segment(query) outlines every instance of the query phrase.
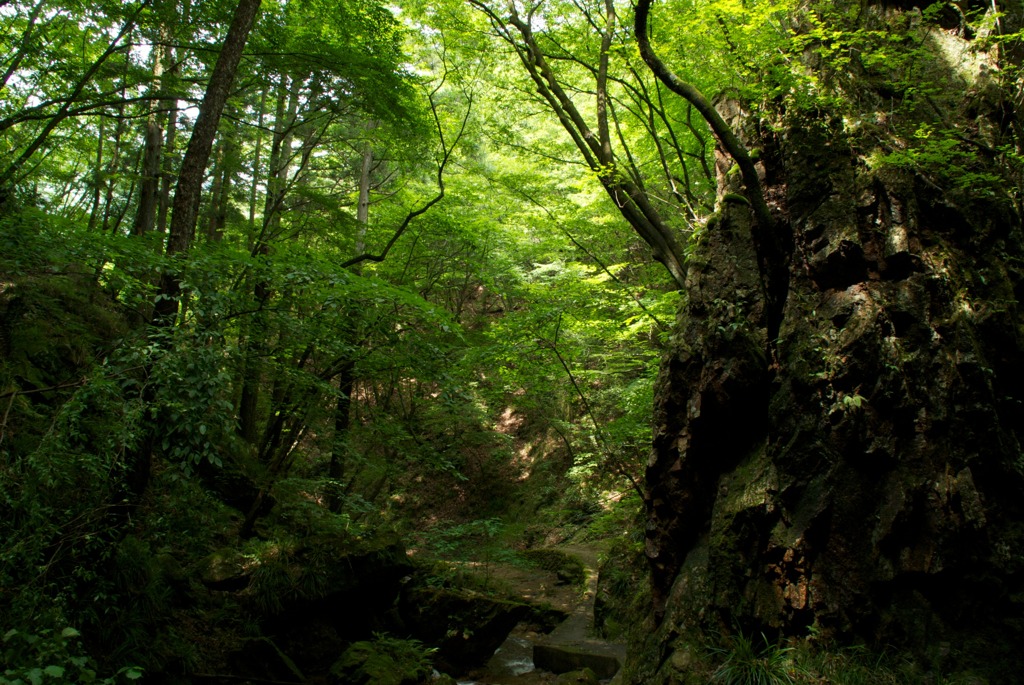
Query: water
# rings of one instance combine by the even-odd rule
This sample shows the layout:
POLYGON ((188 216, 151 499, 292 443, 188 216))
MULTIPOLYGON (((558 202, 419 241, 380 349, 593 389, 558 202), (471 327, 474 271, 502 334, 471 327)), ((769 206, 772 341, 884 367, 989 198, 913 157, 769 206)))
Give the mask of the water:
POLYGON ((501 685, 522 683, 526 685, 536 682, 542 682, 548 678, 537 679, 538 675, 551 676, 545 672, 537 672, 533 660, 533 643, 530 638, 535 635, 520 627, 515 630, 497 650, 484 667, 470 674, 468 678, 458 680, 458 685, 501 685))
POLYGON ((533 654, 533 643, 524 637, 513 634, 497 650, 487 665, 487 670, 496 675, 505 675, 520 676, 534 670, 533 654))

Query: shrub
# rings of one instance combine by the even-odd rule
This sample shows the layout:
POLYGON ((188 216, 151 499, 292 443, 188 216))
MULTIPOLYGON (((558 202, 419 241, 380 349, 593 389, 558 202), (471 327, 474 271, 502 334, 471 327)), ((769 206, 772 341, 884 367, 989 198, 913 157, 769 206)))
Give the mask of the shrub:
POLYGON ((352 644, 332 667, 331 672, 336 682, 351 685, 412 685, 425 679, 432 673, 432 656, 435 651, 416 640, 395 638, 384 634, 375 634, 373 641, 362 641, 352 644))

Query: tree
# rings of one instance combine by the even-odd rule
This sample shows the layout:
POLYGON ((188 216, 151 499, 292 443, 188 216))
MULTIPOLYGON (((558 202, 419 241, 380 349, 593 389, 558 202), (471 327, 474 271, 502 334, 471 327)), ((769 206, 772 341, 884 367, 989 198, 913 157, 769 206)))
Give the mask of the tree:
MULTIPOLYGON (((0 190, 6 198, 12 185, 23 179, 26 165, 47 142, 54 130, 72 116, 97 109, 100 104, 86 94, 94 87, 98 75, 113 57, 126 49, 125 39, 136 27, 138 18, 149 4, 149 0, 145 0, 132 8, 117 31, 96 58, 83 65, 82 73, 75 73, 73 82, 68 90, 61 82, 58 93, 31 106, 21 108, 0 119, 0 131, 10 140, 10 129, 23 124, 41 120, 45 122, 40 129, 25 140, 24 145, 7 143, 8 150, 17 152, 15 158, 7 163, 0 175, 0 190)), ((42 3, 32 8, 17 52, 12 55, 2 84, 6 87, 15 73, 24 66, 25 51, 34 39, 35 26, 42 3)), ((47 84, 48 78, 41 76, 39 85, 47 84)), ((41 66, 36 72, 45 74, 45 66, 41 66)), ((24 94, 25 99, 29 99, 30 92, 24 94)), ((43 97, 50 94, 44 92, 43 97)))
MULTIPOLYGON (((209 80, 178 176, 166 249, 167 256, 187 252, 195 233, 205 169, 211 153, 219 122, 247 40, 259 10, 261 0, 239 0, 226 36, 209 80)), ((177 314, 181 280, 176 274, 165 272, 162 276, 154 312, 154 321, 166 326, 172 323, 177 314)))
MULTIPOLYGON (((985 60, 1015 74, 1019 66, 1001 49, 967 65, 943 59, 940 44, 966 50, 972 34, 943 28, 937 12, 906 24, 909 15, 869 5, 855 16, 820 5, 811 13, 790 9, 780 69, 763 73, 757 100, 722 98, 717 108, 746 149, 760 148, 757 170, 713 123, 725 152, 739 163, 739 175, 720 168, 718 213, 709 221, 690 263, 686 298, 672 352, 663 364, 658 387, 653 455, 646 474, 648 517, 646 551, 651 566, 657 631, 633 656, 634 682, 669 682, 680 676, 674 664, 692 660, 702 630, 801 636, 811 627, 819 637, 908 650, 925 669, 982 673, 993 682, 1011 682, 1021 663, 1013 645, 1019 643, 1019 558, 1005 552, 1021 545, 1020 385, 1021 319, 1013 284, 1018 280, 1021 249, 1019 113, 1005 103, 1005 82, 980 65, 985 60), (753 191, 760 182, 775 228, 793 236, 777 243, 787 272, 773 301, 764 286, 765 219, 753 191)), ((637 33, 646 60, 669 82, 671 76, 645 43, 648 2, 638 4, 637 33)), ((1017 35, 988 42, 1016 46, 1017 35)), ((757 6, 741 22, 755 22, 757 6)))
MULTIPOLYGON (((679 288, 685 283, 685 238, 689 230, 677 224, 694 218, 693 209, 679 192, 666 192, 675 202, 660 199, 662 187, 675 189, 679 176, 687 177, 685 153, 675 129, 681 126, 661 104, 658 84, 648 85, 628 61, 621 65, 623 32, 613 0, 598 3, 527 3, 521 12, 518 3, 496 6, 483 2, 471 3, 488 17, 496 35, 512 48, 544 106, 551 112, 571 139, 586 167, 596 176, 629 225, 650 246, 652 256, 664 266, 679 288), (650 162, 639 156, 643 146, 628 138, 625 129, 635 121, 657 144, 648 153, 650 162), (654 164, 664 175, 662 179, 645 168, 654 164), (594 35, 599 39, 596 46, 589 43, 594 35), (671 155, 666 148, 676 147, 671 155)), ((692 197, 694 186, 686 182, 686 191, 692 197)), ((700 140, 703 133, 691 128, 694 137, 700 140)))

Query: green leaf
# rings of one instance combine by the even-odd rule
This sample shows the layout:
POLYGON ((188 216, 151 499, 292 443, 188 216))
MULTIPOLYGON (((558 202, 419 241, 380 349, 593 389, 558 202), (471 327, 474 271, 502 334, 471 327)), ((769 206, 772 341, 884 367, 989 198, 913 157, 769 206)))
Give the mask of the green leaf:
POLYGON ((63 667, 55 665, 49 665, 44 668, 43 671, 46 675, 58 678, 63 677, 65 670, 63 667))

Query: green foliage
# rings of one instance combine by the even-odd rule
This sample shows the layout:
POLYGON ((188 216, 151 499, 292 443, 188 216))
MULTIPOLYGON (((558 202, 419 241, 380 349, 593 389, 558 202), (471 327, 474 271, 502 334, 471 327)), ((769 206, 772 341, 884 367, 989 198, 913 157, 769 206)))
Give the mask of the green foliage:
POLYGON ((830 682, 839 685, 884 685, 909 681, 908 674, 899 664, 893 664, 883 655, 873 657, 867 649, 861 646, 854 646, 843 648, 822 648, 814 649, 809 646, 800 650, 803 663, 809 672, 817 673, 830 682))
POLYGON ((443 558, 473 558, 475 554, 483 549, 503 531, 504 523, 500 518, 485 518, 443 527, 439 526, 424 532, 424 540, 426 549, 433 555, 443 558))
POLYGON ((166 429, 161 437, 160 448, 169 459, 187 470, 206 462, 220 467, 223 463, 221 453, 231 444, 234 433, 234 405, 230 398, 229 371, 220 341, 210 334, 190 335, 191 331, 183 331, 164 343, 154 338, 144 352, 155 354, 155 359, 149 362, 150 374, 148 381, 157 387, 153 401, 148 410, 161 420, 166 429))
POLYGON ((432 670, 432 656, 436 650, 426 647, 417 640, 396 638, 386 634, 376 633, 372 641, 363 641, 352 644, 331 668, 331 673, 342 682, 354 685, 413 685, 422 681, 429 676, 432 670))
POLYGON ((712 682, 755 684, 797 684, 828 683, 834 685, 916 685, 928 683, 960 683, 973 682, 969 674, 948 675, 922 671, 909 656, 888 651, 874 652, 862 645, 844 646, 822 642, 815 638, 792 641, 789 647, 771 643, 761 634, 758 639, 736 635, 710 650, 712 658, 721 662, 712 676, 712 682))
POLYGON ((254 568, 249 592, 260 612, 265 615, 277 615, 286 604, 296 599, 321 599, 330 585, 331 579, 339 574, 332 569, 332 564, 337 561, 330 552, 336 548, 307 547, 300 543, 286 539, 276 539, 251 545, 246 554, 246 565, 254 568))
POLYGON ((86 656, 80 643, 81 633, 72 627, 65 627, 59 630, 43 628, 32 634, 13 628, 4 633, 0 650, 3 665, 0 674, 0 685, 56 685, 76 683, 95 683, 101 685, 111 685, 136 681, 142 677, 143 671, 136 667, 124 667, 112 676, 104 677, 98 673, 95 663, 90 657, 86 656))
POLYGON ((389 9, 374 0, 355 2, 339 2, 335 0, 303 0, 266 8, 262 25, 251 41, 272 69, 279 69, 286 74, 315 68, 314 77, 320 84, 320 106, 324 108, 339 107, 340 103, 323 96, 334 89, 355 101, 358 106, 375 119, 408 125, 412 95, 408 75, 404 72, 402 46, 403 36, 401 28, 389 9))
POLYGON ((961 193, 968 193, 973 197, 995 197, 1005 192, 1005 175, 995 172, 999 169, 979 157, 977 149, 969 144, 959 132, 954 130, 937 130, 933 124, 923 123, 918 126, 906 148, 877 156, 871 160, 876 165, 886 165, 918 173, 926 173, 943 187, 961 193))
POLYGON ((597 539, 616 538, 629 540, 635 544, 642 542, 643 518, 645 511, 644 504, 639 494, 634 490, 628 490, 620 496, 613 499, 605 504, 600 513, 596 515, 590 523, 588 529, 590 535, 597 539))
POLYGON ((321 478, 288 477, 275 484, 274 495, 280 501, 268 518, 268 525, 280 528, 297 537, 320 535, 359 538, 372 534, 376 523, 363 519, 366 515, 376 511, 375 507, 357 494, 344 494, 337 482, 321 478), (340 511, 334 512, 323 505, 331 495, 339 498, 340 511))
POLYGON ((760 635, 760 639, 748 638, 738 633, 729 639, 728 646, 716 647, 712 651, 723 658, 723 662, 716 670, 712 678, 712 682, 728 685, 793 685, 794 681, 793 675, 795 670, 790 647, 783 647, 775 643, 770 643, 764 635, 760 635))

